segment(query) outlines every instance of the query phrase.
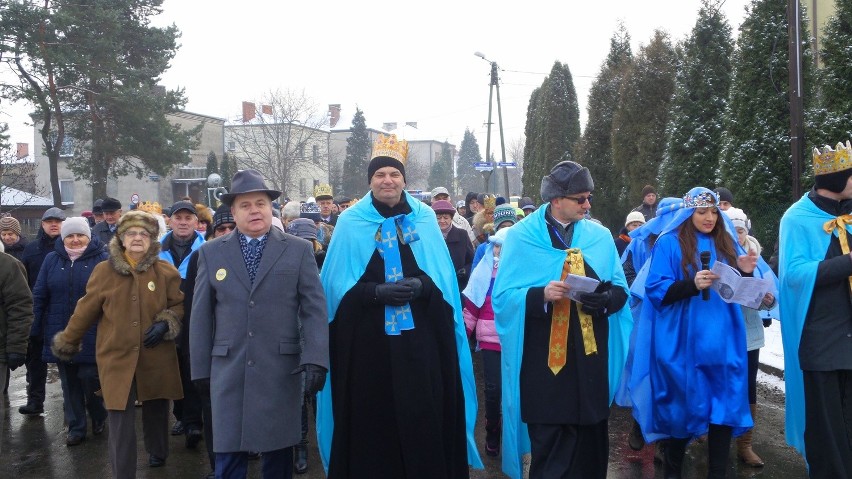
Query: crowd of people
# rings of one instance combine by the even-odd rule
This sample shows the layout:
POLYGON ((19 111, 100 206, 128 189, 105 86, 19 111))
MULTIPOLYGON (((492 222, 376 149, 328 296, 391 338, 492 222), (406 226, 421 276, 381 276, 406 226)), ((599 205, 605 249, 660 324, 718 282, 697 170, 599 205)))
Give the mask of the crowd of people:
POLYGON ((751 445, 757 418, 756 378, 764 327, 781 317, 786 355, 787 441, 806 457, 811 478, 852 477, 850 418, 852 299, 852 145, 814 151, 815 187, 788 210, 781 222, 777 272, 765 261, 746 212, 734 207, 730 189, 695 187, 681 195, 659 199, 653 185, 642 189, 642 204, 626 215, 624 226, 615 236, 592 216, 594 181, 588 169, 570 160, 559 161, 541 181, 539 206, 526 196, 516 206, 495 195, 471 193, 454 204, 447 187, 437 186, 425 202, 406 193, 407 142, 379 135, 366 173, 369 193, 359 200, 335 199, 330 185, 318 185, 308 202, 283 201, 256 170, 238 171, 216 211, 185 198, 166 209, 147 201, 124 213, 118 199, 101 199, 84 216, 67 218, 59 207, 45 211, 37 237, 28 242, 14 216, 0 217, 0 295, 0 383, 8 383, 8 371, 26 366, 27 402, 17 412, 31 416, 44 413, 46 365, 56 363, 62 388, 67 447, 106 432, 113 478, 133 478, 137 471, 135 422, 140 406, 148 467, 167 467, 169 434, 184 435, 186 448, 206 445, 212 478, 246 478, 249 458, 260 456, 264 478, 288 477, 308 471, 308 433, 314 416, 320 457, 329 478, 463 478, 484 465, 478 451, 501 459, 503 472, 514 479, 524 476, 523 457, 529 453, 529 478, 603 478, 608 474, 610 409, 614 403, 633 412, 629 448, 656 447, 666 479, 683 477, 686 448, 691 441, 707 441, 708 478, 724 478, 734 438, 738 460, 757 469, 765 464, 751 445), (740 301, 723 278, 725 268, 744 278, 755 278, 760 297, 740 301), (485 422, 478 425, 472 354, 482 357, 485 422), (485 429, 484 444, 475 443, 476 427, 485 429))

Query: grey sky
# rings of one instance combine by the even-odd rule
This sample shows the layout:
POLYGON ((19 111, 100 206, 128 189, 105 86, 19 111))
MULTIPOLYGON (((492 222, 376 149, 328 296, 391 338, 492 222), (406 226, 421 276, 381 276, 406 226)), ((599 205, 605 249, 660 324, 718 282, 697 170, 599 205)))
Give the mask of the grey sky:
MULTIPOLYGON (((232 119, 238 117, 242 100, 254 100, 273 89, 303 90, 324 112, 329 103, 341 103, 345 117, 350 118, 357 104, 364 112, 370 126, 388 122, 418 121, 420 134, 459 145, 466 127, 472 129, 484 151, 490 65, 472 54, 479 50, 502 68, 500 89, 507 146, 522 135, 529 96, 557 59, 569 66, 573 75, 584 123, 587 93, 605 55, 619 19, 624 22, 631 35, 635 52, 650 39, 655 28, 666 30, 674 42, 683 39, 694 25, 700 0, 630 0, 556 1, 530 0, 509 3, 477 0, 387 3, 372 0, 316 2, 208 0, 204 2, 165 0, 163 14, 154 22, 159 25, 175 23, 182 32, 179 51, 162 80, 168 88, 185 87, 190 111, 232 119)), ((32 129, 24 126, 29 105, 4 105, 0 121, 8 121, 13 129, 13 141, 34 142, 32 129)), ((722 8, 736 34, 748 0, 727 0, 722 8)), ((494 129, 491 149, 499 154, 499 142, 494 129)))

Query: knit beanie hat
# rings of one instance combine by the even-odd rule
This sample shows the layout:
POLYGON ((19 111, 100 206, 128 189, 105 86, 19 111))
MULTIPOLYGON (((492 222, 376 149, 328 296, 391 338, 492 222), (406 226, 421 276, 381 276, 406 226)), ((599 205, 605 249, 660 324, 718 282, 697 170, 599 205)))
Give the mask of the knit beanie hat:
POLYGON ((378 169, 385 167, 392 167, 399 170, 403 177, 403 182, 406 182, 405 174, 405 166, 397 159, 385 156, 377 156, 370 161, 368 168, 368 183, 371 181, 373 176, 378 169))
POLYGON ((82 234, 91 239, 91 232, 87 218, 81 217, 70 217, 63 222, 61 228, 61 238, 64 240, 69 234, 82 234))
POLYGON ((651 185, 645 185, 642 190, 642 197, 646 196, 647 194, 652 193, 656 194, 656 192, 655 188, 651 185))
POLYGON ((729 218, 735 228, 739 227, 748 230, 749 228, 749 221, 747 216, 742 209, 732 207, 724 212, 729 218))
POLYGON ((321 221, 321 217, 320 208, 316 203, 310 202, 301 205, 300 210, 300 217, 309 219, 313 221, 317 222, 321 221))
MULTIPOLYGON (((732 192, 728 189, 724 187, 716 187, 716 193, 720 202, 725 201, 729 203, 734 203, 734 198, 732 192)), ((845 184, 845 178, 844 181, 845 184)))
POLYGON ((1 218, 0 219, 0 232, 10 230, 17 234, 19 236, 21 236, 21 228, 20 224, 18 220, 10 216, 6 216, 1 218))
POLYGON ((641 212, 637 211, 633 211, 627 215, 625 223, 625 227, 631 223, 635 222, 639 222, 643 224, 646 222, 644 216, 641 212))
POLYGON ((230 206, 223 204, 217 208, 213 217, 213 221, 212 225, 213 229, 225 223, 235 223, 234 217, 231 212, 230 206))
POLYGON ((495 228, 499 227, 501 223, 508 221, 513 224, 517 223, 517 216, 514 208, 509 204, 505 204, 499 206, 495 208, 493 215, 493 223, 495 228))

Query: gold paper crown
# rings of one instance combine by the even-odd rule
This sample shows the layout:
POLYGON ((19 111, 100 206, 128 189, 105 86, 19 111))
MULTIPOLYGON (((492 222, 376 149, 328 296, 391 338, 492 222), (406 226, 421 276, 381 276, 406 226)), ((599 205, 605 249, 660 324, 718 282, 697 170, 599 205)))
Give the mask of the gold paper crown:
POLYGON ((162 214, 162 209, 161 205, 157 202, 144 201, 137 206, 137 209, 153 214, 162 214))
POLYGON ((393 158, 399 161, 404 165, 406 164, 408 152, 408 142, 405 140, 397 140, 396 134, 391 134, 387 136, 380 133, 374 143, 371 158, 382 157, 388 157, 393 158))
POLYGON ((314 189, 314 195, 315 199, 320 199, 318 198, 322 196, 333 197, 333 192, 332 187, 328 184, 318 184, 314 189))
POLYGON ((496 205, 496 198, 497 197, 488 195, 484 199, 484 208, 492 210, 495 209, 496 205))
POLYGON ((813 166, 815 175, 823 175, 838 172, 852 168, 852 146, 848 140, 846 144, 838 143, 833 151, 830 146, 826 145, 821 152, 815 147, 813 151, 813 166))

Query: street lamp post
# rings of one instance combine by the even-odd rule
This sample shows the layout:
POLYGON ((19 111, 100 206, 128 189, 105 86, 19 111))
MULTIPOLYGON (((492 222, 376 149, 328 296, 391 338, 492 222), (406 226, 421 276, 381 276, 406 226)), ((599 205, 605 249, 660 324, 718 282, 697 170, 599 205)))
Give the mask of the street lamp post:
MULTIPOLYGON (((475 52, 474 55, 483 59, 491 64, 489 91, 489 101, 486 144, 486 162, 491 162, 490 155, 490 150, 492 117, 493 95, 496 88, 498 116, 498 123, 501 146, 501 160, 504 176, 504 188, 505 198, 508 200, 510 196, 509 188, 508 169, 506 165, 505 145, 504 141, 502 115, 499 87, 498 64, 494 61, 488 60, 482 52, 475 52)), ((488 182, 491 172, 489 171, 483 171, 486 193, 488 189, 488 182)))

